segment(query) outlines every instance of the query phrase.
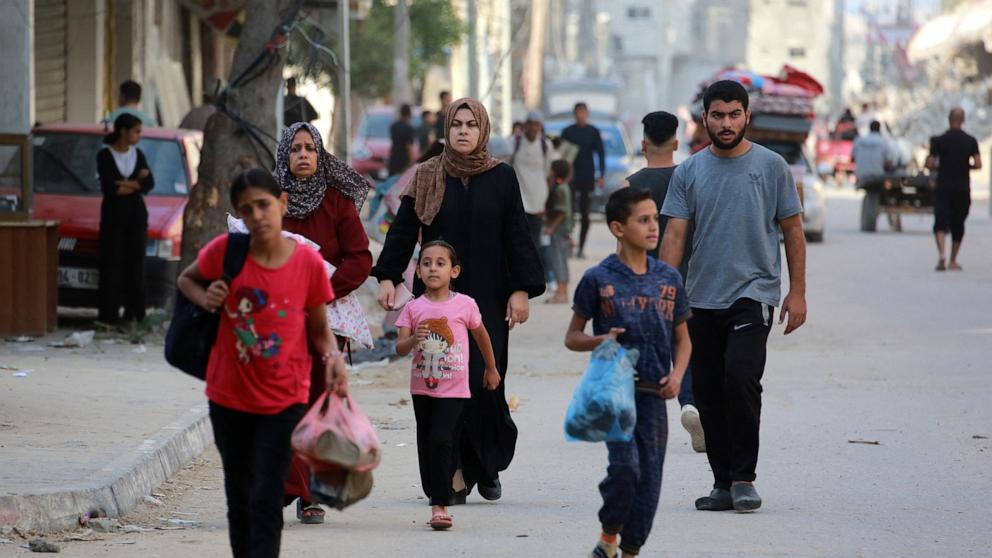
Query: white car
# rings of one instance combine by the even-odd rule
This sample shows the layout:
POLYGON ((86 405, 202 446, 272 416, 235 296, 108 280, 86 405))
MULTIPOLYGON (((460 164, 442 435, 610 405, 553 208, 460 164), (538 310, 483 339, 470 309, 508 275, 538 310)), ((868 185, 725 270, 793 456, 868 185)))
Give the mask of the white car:
POLYGON ((803 220, 805 235, 808 242, 822 242, 824 237, 826 217, 826 196, 822 180, 816 170, 802 145, 794 142, 774 142, 770 141, 761 143, 766 147, 782 155, 792 170, 797 187, 801 194, 803 205, 803 220))

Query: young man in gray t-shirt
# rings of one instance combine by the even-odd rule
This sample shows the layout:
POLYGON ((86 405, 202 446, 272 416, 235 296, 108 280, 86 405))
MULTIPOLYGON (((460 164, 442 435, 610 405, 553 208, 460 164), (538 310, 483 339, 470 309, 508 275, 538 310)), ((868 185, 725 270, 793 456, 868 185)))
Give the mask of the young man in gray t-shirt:
POLYGON ((696 509, 714 511, 733 509, 740 512, 755 511, 762 503, 753 485, 758 457, 762 378, 766 356, 766 342, 771 329, 774 309, 780 302, 781 264, 779 229, 784 234, 791 288, 782 305, 780 324, 788 317, 787 335, 802 325, 806 317, 805 286, 805 249, 800 202, 791 172, 783 157, 743 138, 750 118, 748 92, 735 80, 712 83, 704 95, 704 124, 713 144, 680 164, 672 178, 661 214, 668 217, 660 257, 676 269, 681 263, 689 221, 693 221, 692 256, 689 263, 687 288, 693 315, 688 327, 694 348, 692 360, 694 394, 704 430, 706 451, 716 481, 710 495, 696 500, 696 509))

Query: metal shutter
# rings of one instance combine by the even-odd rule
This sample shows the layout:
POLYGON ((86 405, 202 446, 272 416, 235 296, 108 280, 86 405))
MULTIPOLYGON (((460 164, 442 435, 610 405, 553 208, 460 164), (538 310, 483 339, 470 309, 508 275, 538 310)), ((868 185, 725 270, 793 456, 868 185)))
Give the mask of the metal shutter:
POLYGON ((66 116, 66 0, 34 0, 34 11, 35 81, 34 85, 35 103, 35 121, 43 123, 63 122, 66 116))

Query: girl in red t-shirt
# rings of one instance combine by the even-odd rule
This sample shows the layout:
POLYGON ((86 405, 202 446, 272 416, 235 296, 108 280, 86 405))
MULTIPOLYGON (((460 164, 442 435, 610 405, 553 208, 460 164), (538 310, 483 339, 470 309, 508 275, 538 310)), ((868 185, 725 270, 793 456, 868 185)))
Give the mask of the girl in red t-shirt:
POLYGON ((244 267, 229 285, 221 279, 228 235, 217 236, 200 251, 196 262, 183 271, 177 284, 187 298, 207 310, 221 312, 220 324, 208 365, 206 393, 210 402, 210 416, 224 471, 231 545, 235 556, 278 557, 282 530, 283 487, 291 459, 290 439, 293 429, 306 412, 312 360, 307 347, 308 338, 324 362, 328 389, 344 396, 347 392, 346 368, 334 336, 326 322, 326 304, 334 298, 321 256, 314 250, 282 236, 282 219, 287 210, 287 198, 269 172, 253 168, 234 179, 230 191, 232 205, 251 233, 250 248, 244 267))

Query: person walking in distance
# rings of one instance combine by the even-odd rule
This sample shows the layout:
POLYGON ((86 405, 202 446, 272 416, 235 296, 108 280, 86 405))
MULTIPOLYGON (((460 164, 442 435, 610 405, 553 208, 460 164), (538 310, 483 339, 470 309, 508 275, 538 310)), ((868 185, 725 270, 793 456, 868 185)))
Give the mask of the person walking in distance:
POLYGON ((287 126, 300 122, 312 122, 320 116, 310 102, 304 97, 297 94, 297 81, 295 77, 291 77, 286 80, 286 93, 284 97, 284 125, 287 126))
POLYGON ((590 212, 591 196, 595 187, 603 187, 605 183, 606 164, 605 159, 605 151, 600 132, 597 128, 589 123, 589 111, 585 102, 578 102, 574 108, 575 123, 564 129, 560 138, 577 146, 578 152, 573 164, 572 194, 578 201, 581 222, 577 258, 584 258, 584 249, 590 225, 590 212), (599 178, 596 177, 594 156, 598 158, 599 166, 599 178))
POLYGON ((142 86, 136 82, 131 80, 127 80, 120 84, 119 88, 118 107, 105 118, 103 122, 113 125, 118 117, 122 114, 129 114, 138 118, 144 126, 154 127, 158 125, 156 119, 140 109, 140 105, 142 96, 142 86))
MULTIPOLYGON (((854 141, 851 154, 851 161, 856 163, 855 174, 857 179, 858 187, 867 190, 882 189, 886 173, 892 170, 895 155, 888 141, 881 135, 881 123, 877 120, 870 123, 870 133, 865 136, 859 136, 854 141)), ((890 215, 890 222, 897 231, 896 222, 890 215)))
POLYGON ((954 271, 962 270, 958 257, 965 230, 964 224, 969 212, 971 202, 970 179, 970 171, 982 169, 982 162, 977 140, 962 130, 965 119, 965 111, 958 107, 951 110, 949 117, 949 129, 942 135, 932 139, 927 167, 937 173, 937 185, 935 195, 935 221, 933 229, 938 249, 938 263, 935 270, 942 271, 949 268, 954 271), (945 249, 947 232, 951 232, 952 242, 950 262, 945 268, 945 249))
MULTIPOLYGON (((647 189, 659 210, 663 205, 672 176, 676 169, 674 154, 679 146, 677 135, 679 120, 675 115, 664 111, 655 111, 642 118, 643 130, 642 150, 646 159, 646 167, 627 177, 623 186, 647 189)), ((678 399, 681 409, 681 423, 690 435, 692 448, 697 452, 705 452, 705 438, 692 388, 692 372, 691 367, 684 374, 678 399)), ((692 245, 692 226, 690 222, 681 264, 678 268, 684 284, 692 245)), ((648 250, 648 255, 654 258, 659 258, 660 242, 654 248, 648 250)), ((663 236, 668 218, 663 216, 659 220, 661 234, 663 236)))
POLYGON ((442 91, 439 95, 439 100, 441 104, 441 107, 437 113, 437 116, 435 126, 435 137, 436 141, 442 141, 446 136, 447 131, 445 129, 446 114, 448 109, 452 103, 452 94, 448 91, 442 91))
POLYGON ((416 130, 411 126, 412 110, 410 104, 401 104, 399 111, 399 118, 390 127, 391 148, 388 163, 388 171, 390 176, 401 174, 414 162, 414 142, 416 138, 416 130))
POLYGON ((520 187, 524 207, 532 239, 536 246, 541 246, 540 238, 544 220, 545 203, 548 196, 548 179, 550 171, 552 146, 543 133, 543 119, 539 112, 533 111, 528 114, 523 127, 523 134, 510 137, 514 144, 514 151, 509 162, 516 172, 520 187))
POLYGON ((783 234, 789 269, 790 289, 782 304, 779 324, 788 319, 785 335, 802 326, 806 320, 805 247, 800 201, 790 168, 781 156, 744 138, 750 117, 748 93, 739 82, 725 80, 712 83, 703 96, 703 121, 712 144, 683 162, 674 173, 662 211, 668 219, 661 252, 662 260, 677 268, 683 259, 689 222, 694 222, 693 247, 687 275, 687 287, 693 315, 688 326, 694 349, 691 361, 694 393, 704 429, 707 455, 715 479, 711 493, 695 501, 698 510, 750 512, 760 508, 762 501, 754 486, 758 458, 762 379, 766 358, 766 342, 772 326, 774 307, 780 304, 781 262, 779 231, 783 234))

